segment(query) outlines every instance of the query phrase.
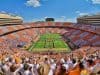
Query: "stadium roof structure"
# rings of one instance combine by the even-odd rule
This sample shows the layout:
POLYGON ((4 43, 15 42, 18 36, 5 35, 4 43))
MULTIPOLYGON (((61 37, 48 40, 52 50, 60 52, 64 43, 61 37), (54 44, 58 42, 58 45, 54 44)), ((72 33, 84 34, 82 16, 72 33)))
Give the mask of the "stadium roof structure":
POLYGON ((77 18, 100 18, 100 13, 96 14, 86 15, 80 16, 77 18))
POLYGON ((4 19, 8 18, 13 19, 19 19, 23 20, 23 18, 19 16, 14 16, 4 13, 0 13, 0 18, 4 18, 4 19))

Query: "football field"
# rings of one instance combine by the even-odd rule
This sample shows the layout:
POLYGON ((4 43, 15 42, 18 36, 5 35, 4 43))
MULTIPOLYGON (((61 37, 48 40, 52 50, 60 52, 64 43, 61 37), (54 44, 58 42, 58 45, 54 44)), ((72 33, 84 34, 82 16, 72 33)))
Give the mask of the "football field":
POLYGON ((59 34, 55 34, 47 33, 49 34, 44 34, 40 36, 40 38, 37 42, 32 44, 29 49, 29 51, 38 52, 48 51, 61 52, 69 52, 70 50, 69 46, 62 40, 60 35, 59 34))

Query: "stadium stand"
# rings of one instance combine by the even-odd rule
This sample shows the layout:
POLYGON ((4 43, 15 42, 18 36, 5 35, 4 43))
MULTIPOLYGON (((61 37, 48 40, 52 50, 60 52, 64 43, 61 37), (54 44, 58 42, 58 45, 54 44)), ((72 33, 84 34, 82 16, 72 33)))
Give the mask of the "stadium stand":
POLYGON ((100 73, 100 68, 97 67, 100 66, 100 54, 100 33, 98 32, 100 29, 90 25, 86 25, 72 24, 69 25, 69 23, 53 22, 42 22, 40 23, 25 23, 18 25, 14 25, 0 26, 0 74, 5 75, 17 75, 16 73, 21 73, 19 74, 18 75, 23 74, 25 75, 27 72, 32 75, 41 75, 41 71, 42 70, 44 69, 45 70, 42 74, 43 75, 78 75, 86 73, 86 75, 99 75, 100 73), (69 44, 72 49, 73 50, 69 53, 62 53, 64 54, 57 53, 51 54, 46 52, 42 53, 34 53, 26 50, 24 49, 30 46, 30 45, 33 41, 36 42, 39 38, 41 34, 44 34, 49 32, 50 33, 57 33, 61 34, 62 38, 69 44), (5 65, 8 69, 6 71, 5 65), (10 68, 14 68, 14 72, 12 69, 10 68), (39 67, 43 66, 42 67, 42 68, 39 67), (26 69, 25 67, 26 65, 26 69), (46 67, 46 70, 45 69, 46 67))

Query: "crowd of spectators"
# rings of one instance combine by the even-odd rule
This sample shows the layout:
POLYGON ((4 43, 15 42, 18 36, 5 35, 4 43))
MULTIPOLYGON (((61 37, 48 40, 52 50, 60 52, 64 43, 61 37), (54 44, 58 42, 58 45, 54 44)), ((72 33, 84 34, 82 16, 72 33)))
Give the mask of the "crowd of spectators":
MULTIPOLYGON (((10 33, 13 34, 15 38, 13 39, 10 35, 10 37, 7 36, 11 34, 9 34, 6 36, 0 36, 0 75, 100 75, 100 47, 94 47, 92 46, 100 45, 99 39, 99 35, 86 31, 81 30, 81 29, 85 29, 84 25, 83 27, 77 26, 79 27, 73 25, 73 27, 71 28, 69 28, 70 26, 67 28, 63 29, 55 28, 56 29, 48 28, 49 29, 45 28, 37 29, 32 29, 19 31, 15 33, 10 33), (72 43, 79 45, 77 46, 80 46, 80 49, 76 49, 75 51, 71 51, 70 53, 59 54, 61 53, 54 54, 51 54, 51 55, 47 53, 48 54, 44 54, 46 55, 40 54, 32 53, 26 50, 20 48, 31 43, 35 40, 38 40, 39 36, 42 33, 47 33, 45 32, 50 32, 54 33, 57 32, 61 33, 65 35, 65 39, 71 41, 76 41, 72 43), (91 46, 85 47, 82 46, 87 44, 90 45, 90 44, 94 44, 90 47, 91 46), (80 29, 75 29, 75 27, 78 28, 82 28, 80 29), (19 36, 16 38, 17 34, 19 36), (3 41, 2 39, 3 37, 3 41), (92 41, 93 39, 93 43, 92 41)), ((25 26, 19 25, 20 29, 24 27, 25 26)), ((12 28, 15 30, 14 28, 18 28, 18 25, 17 27, 12 26, 11 28, 12 28)), ((0 30, 3 31, 2 27, 0 30)), ((2 32, 0 32, 3 34, 6 34, 2 32)), ((95 30, 95 28, 92 29, 95 30)), ((11 30, 10 28, 9 30, 11 30)))
POLYGON ((60 53, 56 55, 49 55, 35 54, 27 51, 21 50, 12 50, 6 51, 8 50, 2 51, 1 50, 0 57, 0 74, 3 75, 99 75, 100 73, 100 50, 99 50, 100 48, 98 47, 93 48, 89 47, 85 47, 81 48, 77 50, 73 51, 70 53, 60 54, 60 53))

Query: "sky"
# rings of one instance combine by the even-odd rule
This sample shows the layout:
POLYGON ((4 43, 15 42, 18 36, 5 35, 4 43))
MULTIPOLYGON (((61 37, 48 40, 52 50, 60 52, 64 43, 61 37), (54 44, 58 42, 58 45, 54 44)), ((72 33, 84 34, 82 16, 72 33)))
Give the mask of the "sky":
POLYGON ((23 19, 25 22, 38 21, 43 21, 46 19, 44 18, 50 17, 55 18, 56 21, 61 21, 76 22, 76 18, 83 15, 93 14, 100 13, 100 0, 0 0, 0 12, 5 13, 7 13, 17 15, 23 17, 23 19))

